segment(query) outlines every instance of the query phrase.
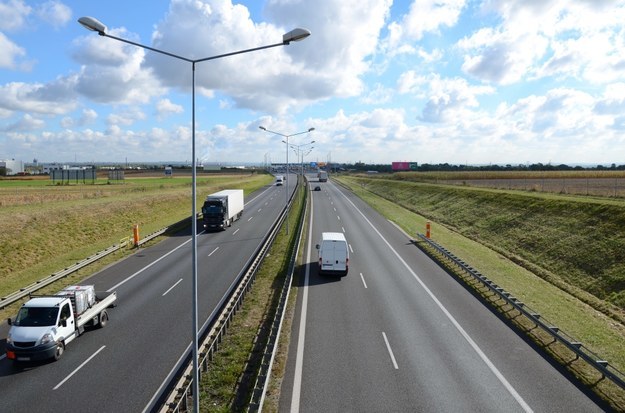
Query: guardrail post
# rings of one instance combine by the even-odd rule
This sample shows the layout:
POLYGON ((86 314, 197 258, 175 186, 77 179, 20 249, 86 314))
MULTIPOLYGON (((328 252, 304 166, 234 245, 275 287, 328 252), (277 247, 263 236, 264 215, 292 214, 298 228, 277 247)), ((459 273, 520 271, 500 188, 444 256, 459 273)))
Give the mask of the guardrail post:
POLYGON ((133 239, 135 247, 138 247, 139 245, 140 238, 139 235, 139 225, 137 224, 136 223, 133 227, 133 239))
POLYGON ((431 235, 431 223, 432 222, 428 221, 426 223, 426 238, 430 239, 431 235))

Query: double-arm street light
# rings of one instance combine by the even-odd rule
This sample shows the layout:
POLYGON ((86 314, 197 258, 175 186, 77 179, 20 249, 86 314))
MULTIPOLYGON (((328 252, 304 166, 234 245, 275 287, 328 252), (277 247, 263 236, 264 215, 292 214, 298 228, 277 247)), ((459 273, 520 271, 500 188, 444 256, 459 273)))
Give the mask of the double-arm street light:
POLYGON ((283 35, 282 42, 223 54, 197 59, 191 59, 108 34, 106 25, 92 17, 82 17, 77 21, 87 29, 96 32, 100 35, 178 59, 191 63, 192 77, 192 189, 192 273, 193 295, 193 383, 192 389, 194 402, 194 412, 199 411, 198 340, 197 279, 197 235, 196 176, 195 107, 195 69, 196 63, 280 46, 288 45, 292 42, 302 40, 311 34, 307 29, 297 28, 283 35))
MULTIPOLYGON (((301 172, 302 178, 304 175, 304 169, 303 162, 304 156, 310 153, 315 147, 306 147, 315 143, 314 139, 312 141, 298 145, 292 144, 289 145, 294 151, 300 163, 301 168, 301 172)), ((285 141, 282 142, 286 143, 285 141)))
MULTIPOLYGON (((289 144, 288 140, 291 137, 302 134, 311 132, 316 128, 309 128, 308 130, 299 132, 292 134, 287 135, 276 131, 269 130, 263 126, 259 126, 260 129, 270 133, 272 133, 286 138, 286 175, 285 173, 286 185, 285 210, 288 208, 289 187, 288 185, 289 179, 288 180, 289 169, 289 162, 288 158, 289 144)), ((289 234, 288 216, 286 222, 286 234, 289 234)))

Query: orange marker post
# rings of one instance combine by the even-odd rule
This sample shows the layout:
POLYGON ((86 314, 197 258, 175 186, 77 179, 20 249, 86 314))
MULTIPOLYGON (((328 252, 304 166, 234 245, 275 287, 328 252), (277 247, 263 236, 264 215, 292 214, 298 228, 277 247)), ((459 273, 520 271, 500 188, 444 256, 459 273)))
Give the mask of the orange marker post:
POLYGON ((430 221, 427 221, 426 224, 426 238, 430 239, 431 233, 431 225, 430 221))
POLYGON ((139 225, 137 224, 136 223, 133 227, 133 239, 135 247, 138 247, 140 238, 139 237, 139 225))

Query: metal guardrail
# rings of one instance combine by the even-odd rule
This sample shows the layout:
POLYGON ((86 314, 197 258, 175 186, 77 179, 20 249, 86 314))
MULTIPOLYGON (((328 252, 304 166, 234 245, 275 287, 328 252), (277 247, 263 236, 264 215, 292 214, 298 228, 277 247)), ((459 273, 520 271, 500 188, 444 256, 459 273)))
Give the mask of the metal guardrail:
MULTIPOLYGON (((206 371, 225 334, 233 318, 239 310, 246 295, 252 287, 259 266, 266 255, 287 216, 291 206, 293 198, 298 191, 296 187, 287 205, 274 222, 263 242, 257 249, 228 291, 200 329, 199 334, 201 341, 198 350, 199 358, 198 363, 200 379, 202 373, 206 371)), ((161 395, 156 398, 152 406, 148 406, 146 410, 164 413, 176 413, 189 411, 193 376, 192 371, 191 349, 189 349, 175 368, 168 385, 164 387, 161 395)))
MULTIPOLYGON (((98 260, 103 258, 129 245, 132 241, 132 237, 124 237, 119 243, 100 251, 89 257, 61 270, 3 297, 0 297, 0 309, 2 309, 57 281, 93 263, 98 260)), ((189 217, 167 227, 165 227, 145 237, 138 242, 136 246, 140 246, 173 228, 190 219, 189 217)))
POLYGON ((468 264, 434 241, 422 234, 417 234, 419 238, 424 241, 449 261, 486 287, 494 294, 511 306, 526 317, 533 323, 552 336, 554 340, 562 344, 576 355, 576 359, 581 358, 603 375, 602 378, 608 378, 615 384, 625 390, 625 373, 620 371, 579 342, 545 319, 538 312, 534 311, 507 291, 497 285, 492 281, 468 264))
MULTIPOLYGON (((303 213, 298 224, 296 246, 289 260, 289 267, 280 294, 279 300, 271 327, 268 340, 265 346, 261 362, 260 370, 258 374, 249 405, 248 412, 261 412, 263 407, 264 400, 271 375, 271 371, 277 350, 277 346, 283 323, 286 307, 287 307, 297 258, 304 226, 305 213, 303 213)), ((308 190, 307 190, 304 202, 307 206, 308 190)), ((305 179, 303 187, 307 188, 307 183, 305 179)))

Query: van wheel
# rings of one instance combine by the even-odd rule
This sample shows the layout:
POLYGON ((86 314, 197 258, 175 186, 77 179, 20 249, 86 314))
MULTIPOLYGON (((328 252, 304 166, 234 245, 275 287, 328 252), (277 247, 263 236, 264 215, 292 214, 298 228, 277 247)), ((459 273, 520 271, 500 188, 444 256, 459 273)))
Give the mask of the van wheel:
POLYGON ((55 361, 58 361, 62 356, 64 352, 64 344, 63 342, 59 342, 56 347, 55 352, 53 357, 55 361))
POLYGON ((108 315, 106 311, 104 310, 100 313, 99 318, 99 326, 100 328, 104 328, 108 322, 108 315))

